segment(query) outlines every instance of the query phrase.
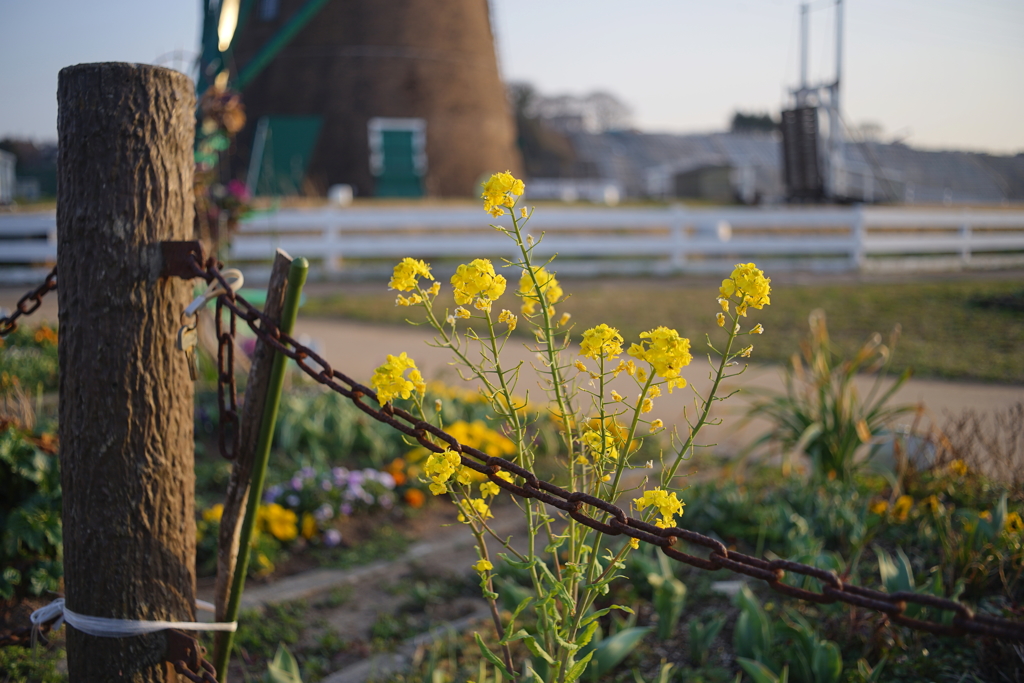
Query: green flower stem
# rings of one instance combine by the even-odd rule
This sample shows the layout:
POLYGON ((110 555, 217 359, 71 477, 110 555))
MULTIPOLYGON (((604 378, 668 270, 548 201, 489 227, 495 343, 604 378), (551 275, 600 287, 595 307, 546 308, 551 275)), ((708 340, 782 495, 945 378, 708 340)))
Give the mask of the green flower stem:
POLYGON ((722 355, 711 390, 703 403, 701 414, 696 424, 691 426, 690 434, 667 473, 662 472, 662 484, 667 490, 684 458, 685 454, 691 449, 696 435, 706 423, 713 403, 716 399, 717 392, 729 363, 735 354, 732 354, 732 348, 738 333, 738 317, 729 312, 732 322, 726 347, 722 355))
MULTIPOLYGON (((488 592, 487 599, 499 642, 503 637, 503 630, 499 613, 494 595, 496 595, 492 579, 493 575, 491 571, 485 570, 486 588, 488 592)), ((478 528, 472 517, 466 516, 473 535, 476 540, 480 559, 490 562, 486 542, 482 528, 478 528)), ((501 644, 505 665, 510 673, 515 671, 510 649, 507 644, 501 644)), ((480 517, 479 522, 482 527, 486 527, 485 521, 480 517)))
MULTIPOLYGON (((524 243, 521 227, 514 211, 512 211, 513 231, 523 259, 523 264, 532 281, 538 304, 541 309, 542 323, 539 327, 544 333, 543 343, 549 372, 552 380, 552 391, 563 423, 565 440, 568 456, 571 461, 574 450, 575 422, 568 397, 565 396, 561 369, 558 363, 558 352, 554 343, 554 331, 546 296, 538 280, 531 262, 530 249, 524 243)), ((577 558, 579 549, 578 526, 573 520, 569 522, 570 561, 577 558)), ((575 605, 564 604, 563 615, 574 609, 575 605)), ((534 584, 537 589, 543 587, 534 571, 534 584)), ((531 551, 533 553, 532 545, 536 533, 530 533, 531 551)), ((532 516, 528 521, 528 527, 533 528, 532 516)), ((565 671, 563 666, 560 671, 565 671)))
MULTIPOLYGON (((238 555, 224 621, 231 622, 237 619, 250 556, 250 547, 258 510, 262 497, 270 451, 288 358, 280 353, 275 353, 260 427, 245 516, 240 532, 238 555)), ((294 328, 302 288, 308 273, 308 261, 304 258, 296 258, 291 265, 279 329, 286 334, 290 334, 294 328)), ((223 640, 217 642, 223 646, 215 652, 214 662, 217 673, 217 679, 223 683, 227 682, 227 669, 234 636, 233 632, 227 632, 223 640)))
POLYGON ((630 455, 629 450, 635 436, 641 413, 640 409, 652 385, 655 378, 654 370, 652 366, 647 379, 641 391, 628 432, 624 448, 625 453, 620 457, 612 484, 609 500, 615 501, 619 493, 618 487, 620 482, 623 471, 628 463, 628 459, 630 455))

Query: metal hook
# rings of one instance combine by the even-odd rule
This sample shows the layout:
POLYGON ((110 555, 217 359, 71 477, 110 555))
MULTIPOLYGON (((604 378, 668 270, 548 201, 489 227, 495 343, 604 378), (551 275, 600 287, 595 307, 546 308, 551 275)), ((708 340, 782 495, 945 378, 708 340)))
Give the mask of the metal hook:
MULTIPOLYGON (((211 281, 204 293, 194 299, 184 311, 183 316, 190 317, 194 316, 206 303, 226 292, 218 279, 211 281)), ((244 275, 237 269, 228 269, 220 273, 228 284, 232 292, 236 292, 241 288, 244 281, 244 275)))

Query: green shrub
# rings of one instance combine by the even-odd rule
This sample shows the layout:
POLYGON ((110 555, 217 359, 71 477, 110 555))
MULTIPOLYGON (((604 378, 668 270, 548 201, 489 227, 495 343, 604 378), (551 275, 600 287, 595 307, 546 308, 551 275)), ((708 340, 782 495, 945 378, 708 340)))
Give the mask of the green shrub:
POLYGON ((0 568, 0 598, 8 599, 16 595, 38 595, 59 589, 62 576, 62 553, 61 498, 59 466, 51 440, 35 439, 25 430, 9 423, 0 425, 0 568))
POLYGON ((57 332, 45 323, 33 329, 21 325, 16 331, 0 340, 0 374, 4 374, 13 379, 25 391, 31 394, 40 388, 44 392, 52 392, 58 389, 58 369, 57 332))
POLYGON ((911 375, 909 368, 886 388, 887 373, 899 331, 898 326, 893 332, 888 346, 882 344, 880 335, 875 334, 850 358, 841 358, 831 344, 823 311, 817 310, 810 315, 810 337, 801 343, 801 355, 794 355, 791 367, 787 369, 785 394, 765 399, 755 404, 749 412, 749 417, 763 417, 774 423, 774 427, 753 445, 771 441, 781 444, 785 458, 796 452, 803 452, 811 459, 813 478, 818 481, 834 478, 847 481, 854 472, 858 451, 865 445, 877 445, 888 424, 895 418, 912 410, 911 406, 887 407, 888 400, 911 375), (867 397, 861 399, 853 380, 860 373, 875 374, 875 381, 867 397))

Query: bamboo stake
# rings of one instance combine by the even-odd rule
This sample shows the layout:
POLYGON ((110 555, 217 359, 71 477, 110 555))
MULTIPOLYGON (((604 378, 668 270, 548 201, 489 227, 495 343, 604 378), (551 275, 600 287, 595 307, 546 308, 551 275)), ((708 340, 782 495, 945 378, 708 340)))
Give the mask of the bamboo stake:
MULTIPOLYGON (((250 481, 259 442, 260 425, 267 398, 275 355, 274 350, 258 338, 252 359, 239 426, 239 443, 237 456, 233 464, 225 498, 220 524, 214 604, 217 621, 226 621, 227 608, 239 547, 239 539, 250 489, 250 481)), ((280 325, 292 257, 278 248, 268 286, 264 314, 271 320, 280 325)), ((225 632, 218 632, 215 637, 215 659, 226 645, 225 632)))
MULTIPOLYGON (((252 478, 244 520, 240 531, 238 560, 236 564, 225 619, 232 622, 237 618, 250 556, 250 545, 257 512, 263 491, 268 460, 288 358, 275 352, 274 360, 260 427, 259 439, 255 455, 252 478)), ((280 330, 291 335, 296 318, 301 291, 308 273, 308 261, 304 258, 298 258, 291 263, 284 309, 282 313, 280 330)), ((234 634, 229 632, 225 638, 223 650, 216 653, 214 662, 219 682, 226 683, 228 662, 234 634)))

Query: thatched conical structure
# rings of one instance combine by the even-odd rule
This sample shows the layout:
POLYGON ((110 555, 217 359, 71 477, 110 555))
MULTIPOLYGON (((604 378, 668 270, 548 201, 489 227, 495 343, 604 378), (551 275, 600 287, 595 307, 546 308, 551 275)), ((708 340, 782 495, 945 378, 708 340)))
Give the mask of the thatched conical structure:
MULTIPOLYGON (((243 155, 261 152, 269 125, 278 168, 289 144, 306 145, 307 152, 294 158, 305 164, 304 191, 321 191, 336 183, 350 183, 360 196, 466 196, 478 192, 477 183, 485 173, 519 168, 513 118, 498 71, 487 0, 327 0, 250 81, 241 84, 249 121, 248 130, 241 135, 243 155)), ((310 5, 310 0, 259 0, 239 28, 233 45, 233 60, 240 74, 267 55, 267 47, 287 32, 288 22, 310 5)))

